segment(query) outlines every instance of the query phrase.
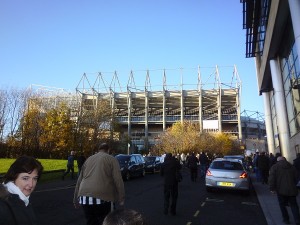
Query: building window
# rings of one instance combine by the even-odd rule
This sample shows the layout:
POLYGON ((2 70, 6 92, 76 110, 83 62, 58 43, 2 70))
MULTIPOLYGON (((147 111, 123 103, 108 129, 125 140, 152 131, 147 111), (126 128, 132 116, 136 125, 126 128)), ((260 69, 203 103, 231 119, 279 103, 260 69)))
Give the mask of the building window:
POLYGON ((289 124, 290 136, 293 136, 300 131, 300 68, 298 56, 296 49, 295 42, 289 54, 289 55, 281 60, 281 69, 283 80, 284 90, 286 101, 286 105, 289 124))

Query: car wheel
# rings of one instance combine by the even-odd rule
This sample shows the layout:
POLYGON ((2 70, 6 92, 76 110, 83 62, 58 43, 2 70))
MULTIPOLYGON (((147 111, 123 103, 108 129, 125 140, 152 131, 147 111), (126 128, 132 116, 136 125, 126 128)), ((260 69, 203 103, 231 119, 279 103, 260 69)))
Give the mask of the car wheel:
POLYGON ((127 172, 125 176, 125 180, 127 181, 130 180, 131 177, 129 172, 127 172))
POLYGON ((143 169, 141 175, 143 177, 145 177, 145 172, 146 174, 145 169, 143 169))

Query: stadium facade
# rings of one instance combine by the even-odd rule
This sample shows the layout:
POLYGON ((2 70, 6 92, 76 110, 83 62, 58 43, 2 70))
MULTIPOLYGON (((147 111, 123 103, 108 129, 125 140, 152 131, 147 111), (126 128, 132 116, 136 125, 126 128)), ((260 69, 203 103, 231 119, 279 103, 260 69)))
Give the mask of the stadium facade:
POLYGON ((243 8, 243 24, 246 31, 246 57, 255 57, 256 61, 257 78, 259 90, 259 94, 263 96, 264 104, 267 140, 269 151, 275 153, 280 152, 291 162, 300 151, 299 147, 300 143, 300 59, 300 0, 256 0, 254 1, 242 0, 243 8))
POLYGON ((222 132, 230 135, 250 149, 259 149, 262 151, 266 151, 265 138, 265 129, 264 120, 257 116, 258 113, 253 113, 250 116, 245 113, 241 112, 240 100, 241 92, 241 83, 236 66, 226 67, 215 67, 206 68, 196 68, 192 69, 188 72, 184 69, 163 70, 130 72, 126 87, 121 87, 117 72, 112 73, 111 76, 104 73, 93 74, 91 75, 84 74, 81 79, 76 89, 77 93, 80 97, 82 106, 82 110, 92 110, 100 99, 105 99, 109 101, 115 118, 121 126, 121 137, 127 136, 130 140, 129 151, 134 147, 147 150, 158 141, 161 133, 178 121, 190 121, 199 124, 200 132, 222 132), (194 85, 185 84, 183 80, 187 73, 190 78, 195 80, 194 85), (144 76, 144 85, 140 86, 136 86, 135 79, 144 76), (161 84, 152 85, 150 80, 162 80, 161 84), (177 76, 180 85, 174 85, 177 76), (228 80, 224 82, 221 81, 221 75, 228 80), (169 77, 172 84, 166 83, 169 77), (251 117, 255 114, 257 118, 251 117))

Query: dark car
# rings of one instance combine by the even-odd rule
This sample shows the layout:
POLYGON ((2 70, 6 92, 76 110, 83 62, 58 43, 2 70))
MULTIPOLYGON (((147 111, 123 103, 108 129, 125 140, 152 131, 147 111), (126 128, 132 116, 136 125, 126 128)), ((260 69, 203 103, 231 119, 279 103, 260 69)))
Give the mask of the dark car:
POLYGON ((161 158, 158 156, 146 156, 145 158, 144 156, 145 164, 145 168, 146 172, 148 172, 153 173, 158 172, 160 171, 161 163, 161 158))
POLYGON ((139 154, 134 154, 128 155, 124 154, 120 154, 115 156, 118 161, 119 161, 121 173, 124 180, 129 180, 133 177, 137 177, 139 176, 144 177, 145 175, 145 162, 143 156, 139 154))

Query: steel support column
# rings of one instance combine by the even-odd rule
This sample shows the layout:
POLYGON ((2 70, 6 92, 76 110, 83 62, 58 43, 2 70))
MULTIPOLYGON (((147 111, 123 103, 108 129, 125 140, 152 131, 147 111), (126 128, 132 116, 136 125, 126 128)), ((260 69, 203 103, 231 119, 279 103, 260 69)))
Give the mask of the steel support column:
POLYGON ((181 116, 181 122, 183 125, 184 117, 184 93, 182 89, 181 91, 180 102, 181 116))
POLYGON ((218 128, 219 132, 222 132, 222 115, 221 104, 222 106, 221 101, 222 101, 221 94, 222 96, 222 91, 221 87, 219 87, 218 92, 217 102, 218 110, 218 128))
POLYGON ((264 102, 265 123, 266 127, 267 141, 269 153, 273 153, 274 155, 276 154, 275 149, 275 145, 274 134, 272 124, 271 104, 270 101, 270 92, 263 92, 262 94, 264 102))
MULTIPOLYGON (((131 118, 132 102, 132 98, 131 93, 128 89, 127 95, 128 95, 127 99, 128 115, 128 137, 130 141, 132 137, 131 134, 131 118)), ((128 142, 128 154, 130 154, 130 147, 131 147, 128 142)))
POLYGON ((202 91, 200 88, 199 93, 199 122, 200 134, 203 133, 203 122, 202 107, 202 91))
POLYGON ((240 102, 240 93, 238 88, 237 87, 236 100, 236 109, 237 113, 238 125, 238 139, 241 140, 243 139, 242 133, 241 118, 240 102))
POLYGON ((163 131, 167 130, 166 129, 166 92, 164 88, 163 93, 163 131))
POLYGON ((285 99, 284 92, 280 67, 279 63, 277 59, 272 59, 274 60, 270 60, 270 64, 272 80, 274 89, 274 95, 275 105, 277 117, 278 129, 278 133, 280 142, 280 146, 281 154, 286 157, 286 159, 290 162, 294 161, 293 160, 293 159, 290 152, 289 133, 288 121, 287 117, 285 99))
POLYGON ((148 127, 149 123, 148 119, 149 113, 149 98, 148 91, 145 91, 145 135, 144 146, 147 151, 148 149, 148 132, 149 134, 148 127))

